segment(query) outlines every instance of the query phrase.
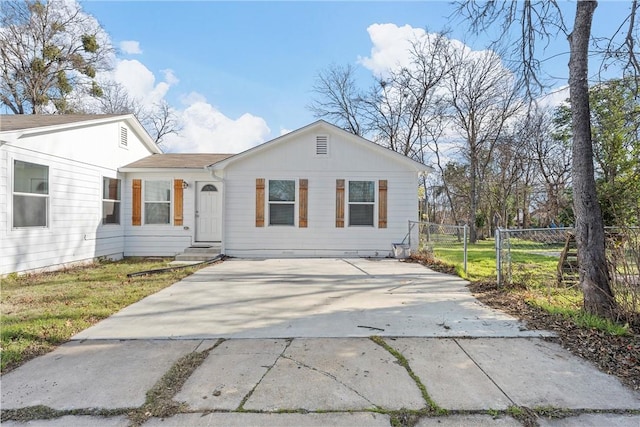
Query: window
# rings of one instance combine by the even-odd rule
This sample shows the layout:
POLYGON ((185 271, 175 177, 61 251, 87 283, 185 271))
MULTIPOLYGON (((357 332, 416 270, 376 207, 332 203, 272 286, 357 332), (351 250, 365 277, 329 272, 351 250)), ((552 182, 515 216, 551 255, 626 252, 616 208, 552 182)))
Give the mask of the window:
POLYGON ((48 188, 49 170, 48 166, 40 165, 16 160, 14 161, 13 190, 13 227, 17 228, 34 227, 48 227, 48 213, 49 193, 48 188))
POLYGON ((118 179, 103 177, 102 214, 102 224, 120 224, 120 199, 121 195, 120 186, 120 180, 118 179))
POLYGON ((145 224, 170 224, 171 185, 171 181, 145 181, 144 192, 144 212, 145 224))
POLYGON ((295 180, 269 180, 269 225, 294 225, 295 217, 295 180))
POLYGON ((349 194, 348 198, 349 202, 349 226, 374 226, 375 185, 374 181, 349 181, 349 194))

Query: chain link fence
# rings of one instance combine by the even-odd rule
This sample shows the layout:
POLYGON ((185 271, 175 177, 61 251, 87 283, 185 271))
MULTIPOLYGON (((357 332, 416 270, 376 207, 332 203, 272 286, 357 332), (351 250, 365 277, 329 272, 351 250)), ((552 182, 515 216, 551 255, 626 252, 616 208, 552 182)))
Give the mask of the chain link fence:
MULTIPOLYGON (((573 228, 549 228, 547 229, 498 229, 495 233, 497 279, 498 285, 513 285, 511 284, 570 286, 578 283, 577 252, 573 228)), ((640 255, 640 227, 616 228, 606 227, 607 258, 613 286, 624 284, 626 288, 640 287, 639 279, 640 255)))
POLYGON ((409 242, 412 250, 417 250, 421 252, 430 252, 436 256, 447 254, 446 259, 455 259, 457 264, 461 266, 466 275, 467 274, 468 246, 468 228, 465 224, 460 226, 425 222, 419 222, 409 221, 409 242))
MULTIPOLYGON (((573 228, 521 229, 504 229, 498 228, 495 233, 497 281, 499 285, 514 284, 550 283, 557 280, 558 264, 566 245, 567 237, 573 232, 573 228)), ((572 257, 574 253, 566 254, 572 257)))

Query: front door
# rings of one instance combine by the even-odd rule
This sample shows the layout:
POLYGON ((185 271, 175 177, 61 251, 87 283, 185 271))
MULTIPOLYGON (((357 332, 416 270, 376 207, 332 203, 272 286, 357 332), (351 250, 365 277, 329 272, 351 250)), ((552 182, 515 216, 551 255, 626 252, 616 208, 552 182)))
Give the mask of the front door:
POLYGON ((196 188, 197 192, 196 203, 196 241, 202 242, 221 241, 221 196, 219 190, 220 183, 208 182, 197 182, 196 188))

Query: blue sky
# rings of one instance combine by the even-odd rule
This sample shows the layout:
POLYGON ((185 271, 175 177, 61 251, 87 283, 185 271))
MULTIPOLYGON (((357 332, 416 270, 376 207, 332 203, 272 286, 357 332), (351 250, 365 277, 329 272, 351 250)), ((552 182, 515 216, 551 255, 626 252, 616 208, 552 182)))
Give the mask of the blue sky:
MULTIPOLYGON (((372 58, 372 48, 383 54, 374 61, 391 61, 398 52, 393 53, 393 39, 414 31, 452 29, 451 37, 463 41, 476 50, 484 48, 488 39, 471 37, 463 24, 448 21, 454 7, 443 1, 419 1, 401 2, 381 1, 319 2, 303 1, 263 2, 179 1, 81 1, 82 9, 96 18, 109 35, 114 47, 119 47, 117 77, 139 97, 154 93, 149 99, 166 99, 184 120, 184 133, 165 147, 168 151, 240 151, 316 120, 306 108, 312 97, 311 89, 316 75, 331 64, 358 65, 365 88, 372 74, 361 62, 363 58, 372 58), (385 27, 374 24, 394 24, 385 27)), ((628 2, 601 1, 595 16, 596 30, 604 34, 613 31, 613 26, 628 8, 628 2)), ((558 85, 566 84, 568 55, 548 62, 549 73, 560 78, 558 85)), ((562 36, 549 49, 547 56, 567 50, 566 39, 562 36)), ((575 7, 575 3, 565 2, 568 12, 575 7)))

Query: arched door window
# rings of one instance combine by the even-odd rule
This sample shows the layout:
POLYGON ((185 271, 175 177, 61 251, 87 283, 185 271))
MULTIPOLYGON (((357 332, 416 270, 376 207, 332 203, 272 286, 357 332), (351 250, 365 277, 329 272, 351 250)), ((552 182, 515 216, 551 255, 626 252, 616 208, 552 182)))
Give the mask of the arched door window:
POLYGON ((206 184, 208 185, 203 186, 201 190, 203 192, 217 192, 218 190, 215 186, 211 184, 206 184))

